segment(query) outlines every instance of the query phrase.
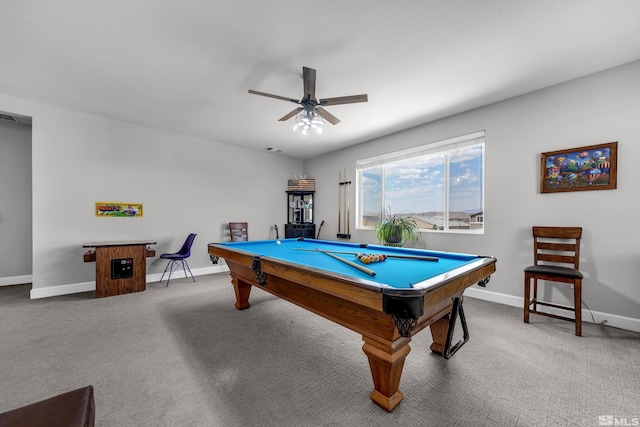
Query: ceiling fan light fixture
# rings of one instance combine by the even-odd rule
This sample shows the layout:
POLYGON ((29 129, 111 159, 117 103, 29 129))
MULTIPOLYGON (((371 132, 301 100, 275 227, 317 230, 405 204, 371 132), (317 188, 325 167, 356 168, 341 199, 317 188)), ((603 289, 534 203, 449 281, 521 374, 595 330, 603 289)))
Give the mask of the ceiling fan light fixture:
POLYGON ((307 67, 303 67, 303 81, 304 97, 300 100, 253 90, 249 90, 249 93, 295 103, 300 106, 279 119, 279 121, 285 121, 295 117, 296 124, 292 128, 293 133, 299 128, 310 124, 319 134, 323 133, 323 126, 328 122, 333 125, 340 123, 340 120, 324 109, 324 106, 368 102, 368 98, 367 94, 335 97, 330 98, 316 99, 315 95, 316 83, 316 70, 307 67))
POLYGON ((315 129, 318 134, 322 134, 323 132, 322 126, 325 124, 324 119, 314 110, 306 110, 306 109, 299 112, 295 117, 296 124, 291 131, 295 132, 300 126, 302 135, 306 135, 309 129, 311 128, 315 129))

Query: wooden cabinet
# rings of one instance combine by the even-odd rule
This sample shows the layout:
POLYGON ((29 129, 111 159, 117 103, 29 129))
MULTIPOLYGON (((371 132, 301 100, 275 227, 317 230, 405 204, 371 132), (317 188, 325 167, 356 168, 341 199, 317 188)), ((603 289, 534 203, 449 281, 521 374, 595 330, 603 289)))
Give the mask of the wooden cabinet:
POLYGON ((155 250, 147 250, 147 246, 157 243, 150 241, 140 241, 132 242, 123 242, 89 243, 83 245, 84 248, 96 248, 84 254, 84 262, 96 262, 96 297, 98 298, 143 291, 146 289, 146 256, 155 256, 155 250))

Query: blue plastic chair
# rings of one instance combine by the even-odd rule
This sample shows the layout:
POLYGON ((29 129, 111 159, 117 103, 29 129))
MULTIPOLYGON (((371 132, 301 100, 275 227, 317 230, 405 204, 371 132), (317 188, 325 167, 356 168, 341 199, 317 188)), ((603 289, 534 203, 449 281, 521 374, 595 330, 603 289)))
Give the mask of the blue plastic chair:
POLYGON ((169 260, 160 281, 161 283, 168 269, 169 271, 168 279, 166 286, 168 287, 172 273, 180 268, 184 271, 186 279, 187 277, 187 270, 195 283, 195 279, 186 260, 190 256, 191 248, 197 234, 191 233, 187 238, 179 251, 174 253, 165 253, 159 256, 160 258, 169 260))

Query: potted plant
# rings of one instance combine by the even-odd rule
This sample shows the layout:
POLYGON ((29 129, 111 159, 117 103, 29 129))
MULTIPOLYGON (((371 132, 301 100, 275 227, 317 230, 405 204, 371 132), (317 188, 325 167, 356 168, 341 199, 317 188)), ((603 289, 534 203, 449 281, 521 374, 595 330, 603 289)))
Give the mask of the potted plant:
POLYGON ((381 214, 381 221, 375 227, 378 239, 382 244, 389 246, 401 246, 408 241, 416 242, 419 237, 419 228, 415 220, 410 217, 404 216, 397 213, 393 213, 389 210, 381 214))

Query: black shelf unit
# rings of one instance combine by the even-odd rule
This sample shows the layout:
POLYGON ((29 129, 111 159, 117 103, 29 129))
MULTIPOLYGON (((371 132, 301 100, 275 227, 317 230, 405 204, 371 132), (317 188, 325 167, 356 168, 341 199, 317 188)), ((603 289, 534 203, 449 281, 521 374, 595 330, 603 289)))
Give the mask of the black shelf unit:
POLYGON ((315 227, 313 215, 314 191, 287 191, 287 222, 285 225, 285 238, 295 238, 299 237, 310 238, 315 238, 315 227))

